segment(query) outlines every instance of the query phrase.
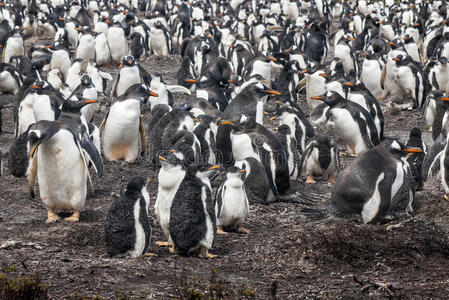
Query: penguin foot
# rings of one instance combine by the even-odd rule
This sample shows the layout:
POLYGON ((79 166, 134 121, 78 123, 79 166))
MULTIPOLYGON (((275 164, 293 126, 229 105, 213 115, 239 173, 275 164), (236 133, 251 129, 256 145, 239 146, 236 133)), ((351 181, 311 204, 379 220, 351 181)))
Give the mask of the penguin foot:
POLYGON ((79 220, 80 212, 78 211, 74 211, 72 215, 72 216, 65 218, 64 217, 64 221, 75 222, 79 222, 79 220))
POLYGON ((47 212, 47 218, 46 223, 48 224, 53 223, 60 220, 61 218, 56 214, 55 214, 53 209, 49 209, 47 212))
POLYGON ((380 98, 375 98, 380 102, 382 102, 383 99, 379 97, 380 98))
POLYGON ((327 182, 328 180, 328 183, 335 183, 334 177, 331 175, 329 175, 328 178, 327 182))
POLYGON ((246 234, 250 233, 250 230, 247 229, 240 225, 237 229, 237 232, 246 234))
POLYGON ((352 153, 348 155, 350 156, 348 157, 359 157, 359 154, 352 153))
POLYGON ((162 247, 171 247, 172 245, 172 243, 168 242, 169 241, 165 242, 161 241, 156 241, 155 244, 162 247))
POLYGON ((447 194, 446 194, 443 196, 445 200, 449 201, 449 195, 447 194))
POLYGON ((159 255, 149 252, 147 252, 142 255, 146 257, 158 256, 159 255))
POLYGON ((198 254, 198 257, 202 258, 206 258, 210 259, 215 258, 218 256, 216 255, 210 254, 208 251, 210 250, 206 247, 204 247, 205 250, 203 255, 203 253, 198 254))
POLYGON ((222 227, 223 226, 217 226, 217 234, 223 235, 227 235, 229 233, 225 231, 224 231, 222 227))
POLYGON ((175 248, 174 244, 171 244, 170 249, 169 247, 169 252, 173 254, 175 253, 175 248))
POLYGON ((306 183, 309 183, 307 184, 311 183, 315 183, 317 182, 313 179, 312 175, 307 175, 306 179, 306 183))
POLYGON ((430 132, 434 131, 433 130, 433 126, 431 125, 428 130, 430 132))

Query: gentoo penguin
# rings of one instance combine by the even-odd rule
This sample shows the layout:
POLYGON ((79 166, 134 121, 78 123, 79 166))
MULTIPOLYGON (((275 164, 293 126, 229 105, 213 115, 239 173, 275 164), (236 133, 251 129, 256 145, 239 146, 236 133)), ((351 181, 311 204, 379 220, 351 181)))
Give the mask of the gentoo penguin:
POLYGON ((65 82, 65 83, 69 85, 71 91, 74 91, 81 83, 81 73, 85 68, 88 60, 76 59, 72 61, 72 65, 68 68, 67 72, 67 76, 65 82))
POLYGON ((235 162, 235 166, 241 169, 245 170, 244 184, 249 203, 253 204, 257 203, 266 204, 273 202, 275 199, 264 167, 259 160, 253 157, 248 157, 243 160, 237 161, 235 162))
POLYGON ((158 22, 154 23, 152 27, 151 28, 151 38, 150 43, 151 49, 154 54, 158 56, 165 56, 171 54, 171 40, 170 35, 167 29, 159 20, 158 22))
POLYGON ((2 61, 6 63, 10 63, 10 61, 11 57, 16 56, 24 56, 25 54, 25 50, 23 41, 22 36, 22 29, 18 26, 16 26, 12 31, 10 36, 9 37, 6 42, 6 44, 2 52, 2 61))
POLYGON ((338 147, 334 141, 327 136, 321 135, 317 135, 310 140, 303 155, 303 160, 302 169, 305 173, 306 177, 306 183, 315 183, 313 176, 323 176, 327 178, 328 182, 333 183, 336 176, 340 169, 340 163, 338 147))
MULTIPOLYGON (((92 82, 91 77, 87 74, 83 74, 80 79, 80 83, 67 98, 68 99, 76 101, 81 100, 97 100, 98 94, 96 89, 92 82), (75 99, 71 98, 74 97, 75 99)), ((83 114, 86 119, 86 121, 91 122, 97 107, 97 103, 93 103, 85 106, 81 109, 81 113, 83 114)))
POLYGON ((107 40, 108 45, 110 52, 111 60, 116 63, 120 63, 125 57, 127 53, 127 44, 125 34, 123 28, 120 26, 120 22, 115 21, 112 26, 108 29, 107 40))
POLYGON ((405 159, 407 153, 413 153, 423 151, 418 148, 411 148, 407 147, 395 140, 384 141, 355 160, 341 172, 337 179, 331 194, 331 200, 329 210, 331 214, 339 218, 343 218, 365 223, 377 223, 390 219, 399 213, 413 211, 412 206, 414 199, 414 189, 410 169, 405 159))
POLYGON ((426 145, 424 144, 421 131, 417 128, 413 128, 410 132, 409 139, 406 144, 407 147, 413 147, 418 148, 422 150, 422 152, 413 153, 409 153, 407 160, 410 166, 411 172, 415 182, 415 186, 417 191, 422 190, 424 185, 421 174, 422 166, 423 161, 426 154, 426 145))
POLYGON ((425 103, 423 109, 424 116, 426 120, 427 125, 429 126, 429 131, 432 131, 433 124, 436 116, 436 112, 437 104, 444 95, 443 91, 435 90, 433 91, 429 92, 426 98, 425 103))
POLYGON ((342 96, 335 92, 328 92, 321 96, 313 97, 313 99, 320 100, 322 101, 330 107, 329 111, 330 119, 335 125, 336 130, 346 144, 348 153, 350 155, 356 155, 361 154, 367 151, 371 148, 379 143, 379 137, 376 126, 370 114, 365 109, 355 102, 345 100, 342 96))
POLYGON ((436 99, 436 109, 435 107, 436 112, 434 116, 434 120, 432 126, 432 136, 433 140, 436 140, 442 131, 442 129, 447 120, 449 116, 448 114, 449 110, 449 95, 442 95, 442 96, 436 99))
POLYGON ((410 56, 403 56, 401 54, 391 59, 397 64, 394 67, 395 74, 394 79, 397 84, 403 92, 410 95, 414 99, 414 103, 413 107, 421 108, 424 103, 425 98, 431 87, 430 83, 427 77, 420 64, 413 61, 410 56))
POLYGON ((135 59, 142 60, 144 59, 146 55, 145 50, 144 44, 145 42, 143 37, 140 33, 136 32, 134 32, 130 37, 131 42, 130 43, 130 48, 131 54, 135 59))
POLYGON ((313 21, 309 26, 308 30, 306 34, 305 45, 305 51, 308 57, 312 60, 319 63, 323 63, 327 55, 329 45, 328 44, 328 39, 319 21, 313 21))
POLYGON ((3 93, 9 93, 15 95, 18 91, 21 86, 23 81, 22 76, 17 68, 10 64, 5 63, 1 62, 0 65, 0 92, 3 93))
POLYGON ((249 156, 256 158, 264 165, 274 195, 285 194, 290 190, 290 180, 288 163, 284 149, 274 133, 269 130, 262 125, 258 124, 255 120, 244 115, 238 115, 231 120, 222 120, 221 125, 230 125, 232 129, 230 135, 232 151, 235 160, 242 160, 249 156))
POLYGON ((449 81, 449 76, 448 59, 445 57, 440 57, 437 63, 431 68, 430 69, 428 75, 429 80, 432 86, 432 90, 440 90, 444 92, 449 92, 447 84, 449 81))
POLYGON ((105 65, 109 63, 111 59, 111 55, 108 43, 108 42, 106 33, 98 33, 95 37, 95 61, 97 66, 101 66, 105 65))
POLYGON ((245 169, 241 169, 235 166, 232 166, 226 170, 226 178, 216 192, 215 201, 215 207, 217 219, 217 234, 227 234, 224 230, 229 231, 235 231, 243 233, 247 233, 250 231, 242 226, 248 213, 249 208, 249 204, 245 189, 244 180, 245 169))
POLYGON ((200 80, 194 82, 198 82, 198 86, 196 90, 196 95, 197 97, 205 99, 218 109, 221 113, 225 110, 228 104, 228 100, 226 96, 225 91, 219 84, 219 83, 212 79, 202 76, 200 80))
POLYGON ((105 235, 108 255, 111 257, 119 257, 126 256, 137 257, 146 254, 150 244, 151 232, 151 226, 149 221, 148 210, 150 202, 150 198, 146 188, 149 181, 141 177, 134 177, 128 184, 124 193, 114 200, 108 212, 106 220, 105 235))
POLYGON ((449 150, 448 146, 449 128, 449 123, 446 119, 441 132, 437 138, 429 149, 426 155, 422 164, 422 180, 426 182, 431 173, 435 163, 439 160, 440 164, 440 168, 439 172, 441 180, 441 182, 445 192, 444 198, 449 201, 449 150))
POLYGON ((137 84, 143 83, 139 69, 139 68, 133 56, 129 55, 123 58, 122 65, 112 88, 111 91, 110 97, 116 96, 118 97, 123 95, 130 86, 137 84))
POLYGON ((344 36, 338 43, 335 49, 334 57, 337 57, 343 60, 343 66, 346 73, 348 73, 352 70, 354 70, 357 77, 359 73, 357 61, 354 50, 350 44, 350 42, 354 40, 355 39, 351 36, 344 36))
POLYGON ((107 160, 112 161, 123 159, 127 162, 131 162, 137 159, 139 154, 145 152, 146 144, 146 134, 142 120, 140 107, 142 100, 148 99, 149 96, 157 97, 157 95, 140 84, 135 84, 128 88, 123 95, 115 99, 111 106, 100 127, 100 131, 103 131, 102 142, 104 155, 107 160))
POLYGON ((381 100, 386 96, 386 92, 381 84, 382 71, 384 64, 382 60, 378 55, 371 51, 367 51, 365 55, 365 59, 363 60, 361 74, 361 80, 364 84, 367 89, 375 96, 377 100, 381 100))
MULTIPOLYGON (((262 97, 263 97, 269 94, 280 95, 280 93, 276 91, 268 89, 261 83, 257 82, 246 87, 230 102, 221 116, 223 120, 231 119, 241 114, 254 119, 258 123, 262 125, 263 123, 263 106, 262 97)), ((217 136, 217 148, 220 153, 220 162, 228 166, 233 165, 231 142, 229 138, 229 135, 231 131, 231 127, 220 123, 218 127, 217 136)))
POLYGON ((290 177, 296 179, 300 174, 301 165, 302 157, 302 153, 298 147, 296 137, 292 133, 291 129, 288 125, 284 124, 279 126, 276 133, 276 136, 281 144, 285 152, 289 170, 290 177))
POLYGON ((25 177, 28 166, 28 154, 29 150, 27 149, 28 135, 28 129, 19 136, 14 140, 9 151, 8 165, 8 169, 9 169, 12 176, 19 177, 25 177))
POLYGON ((217 163, 216 162, 216 137, 217 127, 216 122, 217 118, 212 116, 203 114, 196 117, 199 122, 194 128, 193 133, 196 137, 200 145, 201 157, 202 162, 213 164, 217 163))
POLYGON ((320 101, 315 101, 314 97, 321 95, 326 91, 326 87, 325 83, 326 83, 325 73, 322 69, 317 66, 305 69, 300 72, 305 75, 306 87, 306 98, 309 110, 312 111, 319 105, 321 104, 320 101))
POLYGON ((204 176, 201 173, 210 171, 207 168, 205 171, 203 166, 189 166, 186 170, 185 176, 175 194, 170 210, 169 232, 173 242, 173 251, 183 256, 187 256, 198 255, 205 258, 215 258, 216 256, 209 253, 209 249, 211 249, 214 243, 216 235, 216 217, 214 203, 210 189, 200 178, 204 176))
POLYGON ((90 31, 88 27, 81 28, 79 27, 75 29, 80 32, 79 35, 75 49, 75 59, 91 60, 95 60, 95 53, 96 53, 95 49, 96 43, 95 39, 90 31))
POLYGON ((79 222, 80 211, 84 205, 87 193, 87 186, 86 182, 89 175, 87 161, 92 162, 100 179, 103 174, 103 167, 100 155, 88 136, 86 129, 81 120, 80 109, 93 101, 86 100, 81 102, 67 101, 62 105, 62 114, 58 120, 53 122, 44 120, 33 124, 29 130, 28 139, 30 152, 29 156, 28 185, 33 199, 36 174, 39 182, 40 197, 47 209, 47 223, 52 223, 59 220, 59 216, 55 214, 54 209, 73 210, 73 215, 64 220, 79 222))

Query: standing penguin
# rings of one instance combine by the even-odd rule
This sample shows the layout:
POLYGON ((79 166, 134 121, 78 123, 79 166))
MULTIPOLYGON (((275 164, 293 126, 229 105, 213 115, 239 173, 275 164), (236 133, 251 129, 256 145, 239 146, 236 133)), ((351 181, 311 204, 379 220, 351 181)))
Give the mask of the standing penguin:
POLYGON ((412 175, 415 182, 416 190, 418 191, 423 189, 424 182, 423 182, 421 173, 422 169, 422 165, 424 158, 426 154, 426 145, 424 144, 421 131, 417 128, 413 128, 410 132, 409 139, 406 144, 407 147, 413 147, 418 148, 422 150, 422 152, 410 153, 407 158, 407 162, 409 163, 412 175))
POLYGON ((38 179, 40 195, 48 214, 47 223, 52 223, 59 220, 59 216, 55 214, 54 209, 73 210, 73 215, 64 220, 77 222, 87 194, 87 187, 86 182, 89 175, 88 171, 87 162, 92 162, 100 179, 103 174, 103 165, 99 153, 87 134, 87 130, 81 121, 80 108, 93 102, 88 100, 80 102, 67 101, 63 104, 61 117, 53 122, 44 120, 33 124, 29 130, 28 137, 30 151, 28 172, 28 185, 33 199, 36 174, 38 179))
POLYGON ((233 166, 226 170, 226 178, 216 192, 215 203, 215 207, 217 218, 217 234, 226 234, 225 230, 235 230, 242 233, 249 233, 249 230, 241 226, 248 214, 249 206, 248 199, 246 193, 243 178, 246 170, 233 166))
POLYGON ((327 92, 326 94, 311 98, 314 99, 321 100, 330 107, 329 111, 330 117, 334 124, 338 133, 346 144, 349 155, 354 155, 356 156, 365 152, 379 143, 379 135, 375 124, 370 114, 365 109, 355 102, 345 100, 342 96, 335 92, 327 92))
MULTIPOLYGON (((76 100, 97 100, 98 94, 95 86, 94 86, 90 77, 88 74, 83 74, 80 79, 81 83, 78 86, 67 99, 78 101, 76 100), (74 97, 77 99, 70 99, 74 97)), ((93 103, 82 107, 81 112, 84 116, 88 122, 91 122, 97 107, 97 103, 93 103)))
POLYGON ((102 139, 104 155, 107 160, 112 161, 123 159, 127 162, 131 162, 138 158, 138 154, 145 151, 146 143, 146 136, 140 110, 141 102, 151 96, 157 97, 157 94, 150 91, 140 84, 134 84, 126 90, 125 94, 115 99, 111 106, 100 127, 100 130, 104 129, 102 139))
POLYGON ((76 46, 75 57, 76 59, 91 60, 93 61, 95 58, 95 49, 96 43, 95 39, 87 26, 83 28, 76 28, 80 33, 77 42, 76 46))
POLYGON ((141 177, 134 177, 128 184, 124 194, 120 195, 112 204, 107 214, 105 232, 107 251, 110 257, 128 256, 137 257, 146 254, 150 244, 151 232, 151 226, 149 221, 148 210, 150 202, 150 198, 146 188, 149 181, 141 177))
POLYGON ((144 59, 146 54, 145 51, 144 42, 145 42, 143 37, 140 33, 136 32, 134 32, 130 37, 131 42, 130 43, 130 48, 131 54, 135 59, 142 60, 144 59))
POLYGON ((414 199, 414 191, 410 169, 404 158, 409 153, 419 152, 423 150, 416 148, 409 148, 395 140, 388 140, 381 143, 358 158, 341 172, 336 181, 331 195, 330 212, 337 217, 353 220, 365 223, 378 223, 386 219, 390 219, 397 214, 405 211, 409 212, 413 211, 412 206, 414 199))
POLYGON ((301 169, 305 171, 306 179, 306 183, 316 183, 312 176, 322 176, 327 177, 328 182, 333 183, 336 176, 340 169, 340 164, 338 147, 332 139, 326 136, 318 135, 311 139, 311 140, 308 144, 303 156, 303 164, 301 169))
POLYGON ((167 29, 160 21, 157 21, 151 28, 151 38, 150 43, 151 49, 155 55, 160 56, 165 56, 171 54, 171 40, 170 35, 167 29))
POLYGON ((25 50, 23 41, 22 36, 22 29, 18 26, 17 26, 12 30, 11 34, 7 40, 4 48, 2 54, 2 61, 6 63, 10 63, 10 61, 11 57, 16 56, 24 56, 25 54, 25 50))
POLYGON ((361 75, 361 80, 364 84, 367 89, 375 96, 378 101, 384 98, 386 94, 386 92, 381 84, 382 71, 384 64, 380 57, 372 51, 368 51, 365 55, 365 59, 363 61, 361 75))
POLYGON ((126 55, 127 51, 127 44, 124 30, 123 29, 118 21, 114 21, 113 25, 108 29, 107 40, 108 45, 110 50, 111 60, 116 63, 120 63, 126 55))
POLYGON ((207 171, 197 166, 191 166, 187 168, 185 176, 175 194, 170 210, 169 232, 173 242, 173 248, 174 252, 184 256, 198 255, 205 258, 215 258, 216 256, 209 253, 209 249, 211 249, 214 243, 216 234, 216 219, 214 203, 212 198, 210 188, 199 178, 203 177, 200 173, 207 171))
POLYGON ((292 178, 297 178, 300 174, 301 164, 302 158, 302 154, 299 149, 296 138, 293 134, 289 126, 284 124, 277 129, 276 136, 281 144, 285 152, 287 161, 288 163, 289 173, 292 178))
POLYGON ((123 95, 129 87, 135 84, 143 83, 140 72, 139 68, 133 56, 129 55, 124 57, 122 62, 122 66, 111 90, 111 95, 111 100, 114 95, 115 96, 119 97, 123 95))
POLYGON ((353 49, 349 43, 355 39, 351 36, 349 36, 345 35, 338 43, 336 47, 335 48, 335 52, 334 56, 339 58, 343 60, 343 65, 344 69, 347 74, 352 70, 354 70, 357 77, 359 72, 358 67, 357 60, 353 49))

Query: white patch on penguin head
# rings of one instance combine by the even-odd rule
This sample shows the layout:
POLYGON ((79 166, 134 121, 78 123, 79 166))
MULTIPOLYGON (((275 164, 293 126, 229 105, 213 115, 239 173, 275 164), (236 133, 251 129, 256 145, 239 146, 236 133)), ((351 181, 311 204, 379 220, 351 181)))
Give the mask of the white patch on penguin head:
POLYGON ((390 148, 394 149, 398 151, 401 151, 402 148, 398 142, 394 140, 390 145, 390 148))
POLYGON ((326 94, 326 97, 329 98, 332 96, 332 92, 330 91, 329 90, 326 94))
POLYGON ((245 115, 241 115, 240 122, 241 123, 243 123, 248 120, 248 117, 245 115))

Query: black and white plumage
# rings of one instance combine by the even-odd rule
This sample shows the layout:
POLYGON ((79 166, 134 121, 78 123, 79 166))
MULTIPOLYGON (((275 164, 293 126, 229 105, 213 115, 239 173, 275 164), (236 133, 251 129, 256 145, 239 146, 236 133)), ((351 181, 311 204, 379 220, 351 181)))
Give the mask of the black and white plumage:
POLYGON ((365 223, 377 223, 393 218, 401 213, 413 211, 414 191, 414 184, 410 169, 405 159, 408 152, 418 152, 422 150, 415 148, 409 148, 395 140, 388 140, 381 143, 358 158, 341 172, 336 181, 332 192, 329 210, 331 214, 339 218, 354 220, 365 223))
POLYGON ((339 151, 335 142, 327 136, 317 135, 310 140, 304 153, 303 158, 302 169, 305 173, 306 177, 306 183, 311 183, 315 182, 312 176, 324 176, 329 182, 333 183, 336 176, 340 169, 339 151))
POLYGON ((247 216, 249 208, 249 204, 245 189, 244 180, 245 170, 235 166, 232 166, 225 171, 226 178, 216 192, 215 201, 215 207, 217 218, 217 233, 221 234, 226 232, 222 230, 231 231, 237 230, 236 231, 244 233, 249 231, 241 226, 247 216))
POLYGON ((413 153, 409 153, 407 160, 409 164, 413 177, 415 181, 416 190, 418 191, 423 189, 424 181, 423 183, 421 172, 422 174, 422 164, 427 151, 427 147, 423 141, 423 137, 421 132, 419 128, 412 128, 410 132, 409 139, 406 144, 407 147, 414 147, 422 150, 422 152, 413 153))
POLYGON ((203 176, 197 173, 208 171, 196 166, 191 166, 187 168, 185 176, 180 185, 174 197, 170 210, 169 232, 173 242, 174 252, 184 256, 200 255, 206 258, 213 258, 216 256, 207 253, 213 246, 216 234, 216 221, 215 208, 210 189, 200 178, 203 176))
POLYGON ((107 214, 105 232, 107 251, 110 257, 115 257, 126 256, 137 257, 145 254, 149 248, 151 235, 151 227, 148 215, 148 210, 150 202, 150 198, 146 188, 149 181, 141 177, 134 177, 128 184, 124 193, 114 200, 107 214))

